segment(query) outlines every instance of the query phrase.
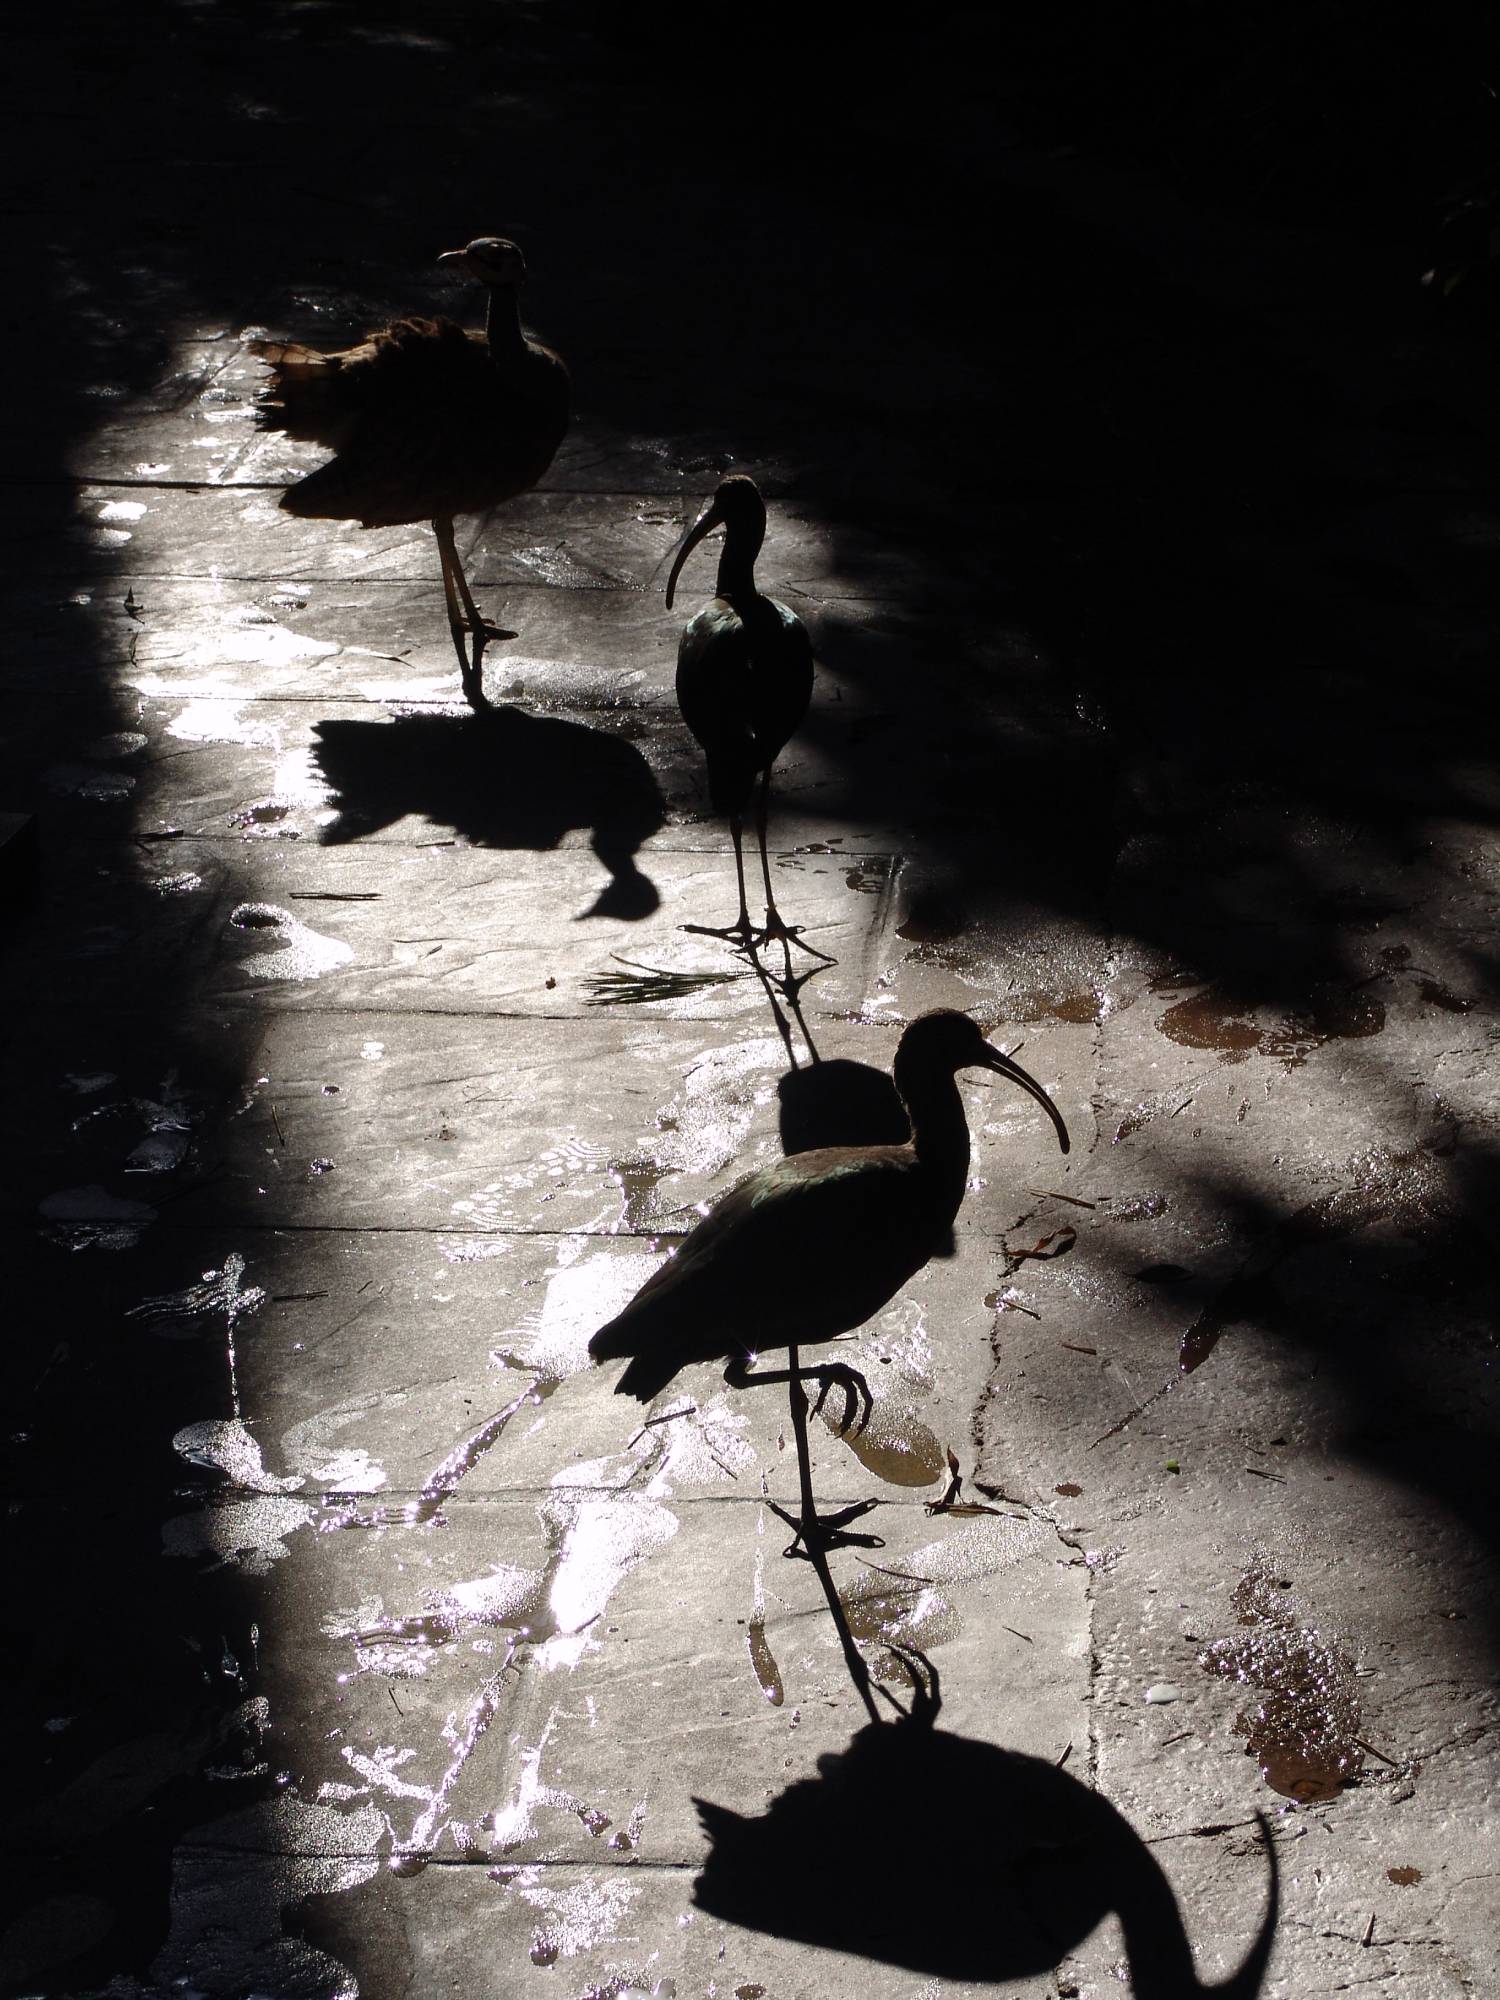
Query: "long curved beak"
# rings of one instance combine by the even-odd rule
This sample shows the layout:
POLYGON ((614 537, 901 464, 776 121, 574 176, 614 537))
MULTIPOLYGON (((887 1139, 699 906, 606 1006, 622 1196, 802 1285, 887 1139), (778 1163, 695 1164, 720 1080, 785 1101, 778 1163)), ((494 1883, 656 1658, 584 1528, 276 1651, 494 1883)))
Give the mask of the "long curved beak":
POLYGON ((689 554, 714 528, 723 524, 723 517, 716 498, 688 531, 675 556, 666 586, 665 605, 667 609, 672 609, 677 578, 689 554))
POLYGON ((468 266, 468 254, 467 249, 459 249, 441 253, 436 261, 440 264, 450 262, 458 262, 468 266))
POLYGON ((1063 1117, 1044 1088, 1011 1058, 987 1044, 987 1053, 983 1067, 1009 1078, 1040 1104, 1049 1116, 1057 1133, 1061 1150, 1066 1155, 1070 1150, 1070 1140, 1063 1117))

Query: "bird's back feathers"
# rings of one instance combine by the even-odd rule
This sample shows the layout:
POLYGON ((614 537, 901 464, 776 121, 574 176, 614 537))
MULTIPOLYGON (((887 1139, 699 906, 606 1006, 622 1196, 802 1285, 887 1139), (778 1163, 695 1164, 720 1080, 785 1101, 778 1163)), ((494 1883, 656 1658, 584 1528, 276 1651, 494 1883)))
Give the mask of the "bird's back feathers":
POLYGON ((795 1155, 748 1177, 729 1190, 618 1316, 593 1336, 588 1349, 596 1360, 633 1357, 617 1390, 648 1400, 689 1362, 733 1358, 761 1350, 829 1339, 863 1324, 925 1263, 949 1218, 934 1213, 923 1197, 925 1181, 910 1145, 828 1149, 795 1155))
POLYGON ((532 486, 549 464, 566 426, 569 393, 566 367, 540 343, 528 342, 511 368, 497 370, 485 338, 444 319, 407 318, 380 330, 350 348, 326 354, 300 343, 256 341, 250 350, 269 364, 272 378, 260 401, 259 422, 294 439, 329 446, 338 456, 287 491, 282 508, 301 517, 358 519, 364 526, 393 525, 484 510, 532 486))

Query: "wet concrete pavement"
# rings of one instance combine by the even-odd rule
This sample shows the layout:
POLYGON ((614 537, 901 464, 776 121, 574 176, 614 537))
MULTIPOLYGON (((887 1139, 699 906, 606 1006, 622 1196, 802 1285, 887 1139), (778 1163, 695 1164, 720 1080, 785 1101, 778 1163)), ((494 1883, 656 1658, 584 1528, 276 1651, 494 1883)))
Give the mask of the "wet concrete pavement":
POLYGON ((729 146, 767 77, 752 58, 722 100, 673 100, 653 45, 581 15, 290 8, 165 10, 157 43, 104 15, 36 26, 18 70, 65 119, 68 158, 21 185, 19 235, 51 292, 14 338, 34 382, 5 480, 4 796, 40 817, 40 882, 7 916, 9 1520, 5 1991, 43 1995, 814 1994, 1081 1996, 1175 1990, 1178 1917, 1206 1982, 1245 1959, 1266 1908, 1268 1820, 1283 1893, 1267 1993, 1482 1994, 1494 1985, 1494 1035, 1494 398, 1483 344, 1405 295, 1400 247, 1194 202, 1161 173, 1044 137, 933 30, 910 52, 932 148, 921 161, 874 146, 898 82, 882 58, 829 110, 836 51, 817 41, 782 116, 821 106, 821 136, 742 175, 729 146), (966 1084, 975 1164, 955 1243, 846 1349, 877 1398, 863 1439, 813 1425, 819 1499, 877 1499, 878 1544, 831 1558, 847 1619, 878 1684, 911 1701, 901 1647, 937 1668, 943 1708, 921 1756, 868 1722, 814 1576, 782 1555, 797 1482, 784 1401, 690 1370, 643 1413, 585 1351, 703 1203, 806 1128, 808 1054, 887 1069, 903 1021, 936 1004, 992 1020, 1067 1116, 1069 1159, 1023 1096, 966 1084), (492 716, 462 706, 429 534, 292 522, 275 492, 318 456, 252 429, 254 329, 334 340, 402 309, 462 309, 429 257, 479 228, 512 229, 532 259, 528 315, 574 364, 580 413, 541 491, 460 530, 476 594, 521 633, 486 659, 492 716), (694 924, 731 914, 733 863, 671 693, 678 622, 658 596, 668 555, 727 462, 757 474, 771 507, 761 579, 808 622, 820 666, 812 712, 776 768, 777 901, 836 962, 804 987, 795 1075, 762 983, 694 924), (1000 325, 965 296, 961 254, 980 226, 1017 283, 1000 325), (851 214, 846 159, 865 147, 869 199, 851 214), (965 1504, 937 1514, 955 1455, 965 1504))

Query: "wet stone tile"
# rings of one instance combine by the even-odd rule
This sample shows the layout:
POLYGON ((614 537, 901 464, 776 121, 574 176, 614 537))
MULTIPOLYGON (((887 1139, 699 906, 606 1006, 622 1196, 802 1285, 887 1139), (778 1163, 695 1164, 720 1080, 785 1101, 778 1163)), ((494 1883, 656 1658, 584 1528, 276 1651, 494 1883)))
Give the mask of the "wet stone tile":
MULTIPOLYGON (((382 844, 333 848, 263 842, 230 858, 237 902, 220 910, 219 964, 209 975, 209 991, 302 1010, 453 1012, 588 1018, 641 1025, 678 1018, 733 1020, 741 1034, 757 1035, 773 1025, 761 980, 721 940, 684 934, 684 924, 726 922, 733 911, 733 870, 722 856, 681 855, 654 848, 631 859, 612 853, 613 870, 582 846, 540 856, 431 847, 419 853, 382 844), (575 920, 558 938, 546 911, 568 909, 575 920), (632 916, 631 897, 653 904, 650 915, 632 916)), ((878 899, 847 891, 840 873, 797 873, 780 886, 786 907, 820 949, 838 957, 804 992, 822 1010, 858 1010, 878 899)))
MULTIPOLYGON (((452 1501, 435 1523, 342 1529, 329 1510, 294 1532, 265 1584, 278 1608, 259 1655, 273 1760, 292 1759, 297 1797, 347 1814, 373 1806, 387 1827, 381 1848, 449 1860, 582 1861, 602 1852, 680 1863, 702 1852, 693 1796, 769 1797, 864 1723, 823 1598, 807 1566, 778 1560, 784 1530, 753 1500, 725 1505, 643 1490, 587 1490, 558 1484, 524 1500, 452 1501)), ((992 1705, 965 1695, 973 1662, 1002 1657, 1035 1684, 1036 1699, 1015 1749, 1056 1758, 1065 1748, 1081 1659, 1080 1586, 1045 1529, 969 1521, 933 1523, 912 1506, 891 1524, 891 1564, 930 1573, 926 1585, 878 1586, 846 1556, 834 1564, 857 1636, 897 1693, 906 1685, 885 1647, 920 1628, 935 1665, 952 1673, 948 1725, 990 1741, 1005 1733, 992 1705)), ((181 1523, 167 1523, 166 1550, 177 1555, 181 1523)))
POLYGON ((320 1014, 282 1013, 267 1018, 250 1109, 225 1132, 224 1176, 188 1202, 197 1220, 203 1203, 266 1227, 296 1219, 298 1225, 612 1231, 622 1212, 617 1163, 652 1156, 681 1176, 672 1203, 681 1207, 751 1165, 774 1143, 774 1115, 766 1122, 786 1060, 782 1044, 765 1023, 728 1043, 713 1025, 577 1020, 564 1043, 544 1020, 495 1022, 471 1015, 337 1014, 337 1030, 320 1014))
MULTIPOLYGON (((171 1435, 194 1422, 202 1429, 175 1447, 205 1489, 345 1496, 359 1518, 439 1511, 449 1496, 569 1485, 715 1493, 726 1499, 757 1493, 764 1478, 784 1504, 794 1495, 791 1435, 781 1390, 730 1391, 712 1363, 688 1367, 647 1406, 614 1393, 621 1365, 592 1366, 586 1343, 656 1269, 671 1239, 624 1233, 616 1241, 470 1232, 313 1235, 222 1229, 163 1229, 137 1258, 119 1306, 121 1333, 133 1350, 167 1359, 183 1346, 212 1387, 195 1409, 174 1398, 171 1435)), ((965 1239, 954 1265, 931 1265, 856 1337, 839 1344, 836 1358, 863 1373, 874 1403, 864 1430, 837 1436, 838 1394, 812 1429, 812 1460, 820 1491, 843 1501, 873 1498, 888 1506, 939 1500, 949 1483, 949 1452, 970 1471, 969 1414, 989 1364, 988 1317, 973 1295, 986 1283, 989 1243, 965 1239)), ((640 1224, 635 1192, 622 1194, 620 1230, 640 1224)), ((1000 1519, 982 1509, 952 1518, 1000 1519)))

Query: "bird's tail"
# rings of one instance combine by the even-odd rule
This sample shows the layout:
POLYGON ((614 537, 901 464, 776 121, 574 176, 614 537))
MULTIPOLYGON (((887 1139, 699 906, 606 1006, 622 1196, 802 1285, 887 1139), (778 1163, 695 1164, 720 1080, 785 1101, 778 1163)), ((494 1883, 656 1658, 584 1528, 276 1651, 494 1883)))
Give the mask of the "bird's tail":
POLYGON ((681 1364, 681 1355, 652 1352, 632 1352, 634 1336, 626 1323, 616 1319, 598 1331, 589 1342, 589 1354, 597 1361, 607 1361, 629 1356, 629 1364, 616 1385, 615 1393, 631 1395, 647 1404, 661 1391, 678 1371, 681 1364))
POLYGON ((337 425, 341 414, 335 397, 340 373, 339 357, 326 355, 302 343, 258 340, 248 343, 248 350, 270 366, 270 381, 257 400, 257 420, 263 428, 278 430, 296 440, 327 444, 333 441, 330 433, 337 425))

